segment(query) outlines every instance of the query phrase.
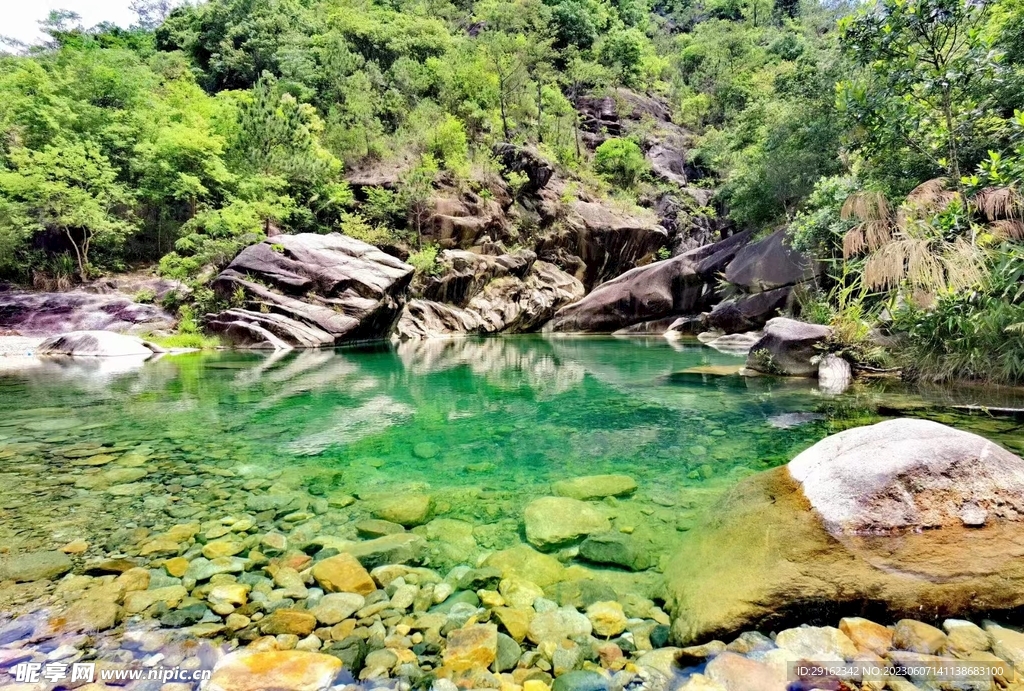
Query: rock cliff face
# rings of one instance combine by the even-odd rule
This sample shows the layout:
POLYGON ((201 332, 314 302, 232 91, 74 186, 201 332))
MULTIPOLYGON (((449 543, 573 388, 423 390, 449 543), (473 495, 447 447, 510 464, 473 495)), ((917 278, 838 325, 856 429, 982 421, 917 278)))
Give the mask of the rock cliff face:
POLYGON ((240 346, 275 348, 332 346, 354 341, 386 338, 399 314, 413 273, 412 267, 366 243, 336 233, 328 235, 305 234, 277 236, 244 249, 214 281, 214 287, 221 296, 232 300, 239 292, 244 298, 244 305, 207 317, 208 328, 240 346))
POLYGON ((614 279, 600 285, 583 299, 558 311, 547 330, 563 332, 612 332, 637 323, 699 313, 710 307, 714 299, 714 284, 717 275, 725 269, 748 239, 748 234, 739 234, 717 243, 696 249, 673 258, 633 269, 614 279))
POLYGON ((557 257, 562 253, 579 258, 575 274, 589 290, 602 283, 618 277, 626 271, 651 260, 656 250, 668 243, 668 233, 657 221, 653 214, 627 213, 604 202, 596 201, 575 201, 569 205, 564 222, 538 240, 536 247, 538 255, 557 257))
POLYGON ((757 474, 742 481, 698 528, 687 533, 667 571, 668 602, 675 617, 672 630, 678 643, 700 641, 751 628, 773 628, 796 616, 805 622, 821 614, 884 612, 889 616, 940 617, 1016 608, 1024 605, 1024 524, 1021 520, 1021 498, 1024 494, 1024 460, 986 440, 927 420, 898 419, 840 433, 811 447, 787 466, 757 474))
POLYGON ((400 340, 473 334, 518 333, 537 330, 552 317, 557 309, 582 297, 585 291, 581 282, 549 263, 536 260, 536 254, 527 250, 521 250, 515 253, 496 256, 480 255, 464 251, 447 251, 441 254, 442 276, 429 280, 420 292, 423 298, 411 300, 404 308, 395 330, 395 337, 400 340))

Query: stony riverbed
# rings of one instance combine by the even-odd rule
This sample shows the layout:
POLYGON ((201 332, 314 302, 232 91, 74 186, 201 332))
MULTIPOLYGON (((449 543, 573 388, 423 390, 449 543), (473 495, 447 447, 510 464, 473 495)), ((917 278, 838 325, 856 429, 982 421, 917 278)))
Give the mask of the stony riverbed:
MULTIPOLYGON (((23 689, 64 688, 59 681, 16 686, 17 665, 95 662, 102 669, 219 669, 209 689, 267 689, 266 673, 286 690, 350 685, 420 686, 575 691, 628 688, 775 689, 792 655, 850 653, 849 643, 831 628, 772 638, 764 631, 724 643, 682 652, 672 646, 662 584, 670 554, 737 480, 779 464, 834 429, 878 419, 849 400, 823 399, 804 385, 735 381, 727 376, 671 377, 681 366, 724 365, 699 348, 603 341, 491 341, 411 351, 312 353, 284 359, 229 354, 168 359, 128 371, 46 364, 0 379, 0 683, 23 689), (775 685, 753 687, 755 676, 775 685)), ((920 654, 1009 653, 1014 634, 988 626, 969 652, 945 643, 920 654)), ((1016 447, 1015 421, 957 419, 1016 447)), ((182 691, 179 682, 136 681, 130 688, 182 691)), ((857 650, 889 655, 845 632, 857 650)), ((898 635, 890 647, 908 649, 898 635)))

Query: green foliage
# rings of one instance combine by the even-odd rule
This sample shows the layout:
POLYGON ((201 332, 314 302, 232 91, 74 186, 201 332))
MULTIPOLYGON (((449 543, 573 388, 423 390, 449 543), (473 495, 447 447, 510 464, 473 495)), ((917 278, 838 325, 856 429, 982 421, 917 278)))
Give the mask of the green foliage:
POLYGON ((768 374, 781 375, 785 375, 785 370, 776 363, 773 354, 767 349, 759 349, 750 353, 750 356, 755 364, 757 370, 768 374))
POLYGON ((950 292, 940 296, 932 309, 920 309, 909 306, 897 313, 895 327, 906 333, 904 368, 910 375, 935 381, 980 379, 1001 383, 1016 384, 1024 381, 1024 247, 1010 244, 995 254, 987 281, 971 290, 950 292))
POLYGON ((424 155, 416 166, 406 173, 402 180, 402 185, 397 198, 401 207, 406 210, 409 226, 415 234, 417 248, 422 250, 422 231, 429 215, 434 181, 438 172, 438 165, 431 155, 424 155))
POLYGON ((839 85, 840 103, 846 117, 858 124, 855 142, 872 167, 892 181, 912 171, 918 176, 943 174, 958 182, 964 172, 976 166, 985 150, 983 142, 1002 127, 995 92, 1003 72, 1000 52, 986 29, 992 3, 963 0, 878 0, 877 4, 841 21, 844 50, 863 70, 839 85))
POLYGON ((462 175, 468 174, 468 142, 465 128, 459 119, 449 114, 445 115, 430 132, 427 139, 427 151, 440 166, 462 175))
POLYGON ((843 240, 846 234, 855 224, 855 220, 842 218, 842 206, 858 188, 858 183, 854 178, 843 176, 829 176, 818 180, 803 207, 796 215, 790 227, 790 237, 793 248, 799 251, 809 252, 816 257, 826 259, 834 259, 840 256, 843 240))
POLYGON ((122 242, 132 227, 116 213, 129 199, 128 190, 116 180, 116 172, 96 145, 91 142, 59 140, 35 151, 21 147, 13 149, 7 156, 8 169, 0 169, 0 195, 3 199, 3 213, 0 217, 0 236, 5 237, 4 244, 26 244, 39 234, 56 233, 64 237, 75 254, 80 278, 84 281, 88 278, 89 255, 93 242, 113 248, 122 242))
POLYGON ((796 23, 778 25, 716 20, 701 23, 682 41, 677 63, 683 76, 679 91, 682 115, 692 125, 705 130, 698 147, 698 158, 717 172, 724 182, 720 193, 728 205, 730 217, 748 227, 764 227, 792 217, 820 177, 838 174, 841 168, 838 152, 843 125, 835 114, 834 83, 844 73, 834 47, 834 38, 828 33, 817 34, 796 23))
POLYGON ((173 349, 190 349, 211 350, 224 347, 219 337, 197 333, 179 333, 168 335, 147 335, 146 339, 164 348, 173 349))
POLYGON ((341 221, 341 233, 370 244, 380 246, 397 244, 401 239, 401 235, 382 224, 373 225, 358 213, 343 213, 341 221))
POLYGON ((416 273, 425 276, 430 276, 437 275, 441 269, 437 259, 439 251, 437 245, 426 245, 421 249, 409 255, 407 263, 414 267, 416 273))
POLYGON ((641 149, 634 141, 628 139, 612 138, 602 143, 595 151, 594 165, 596 171, 611 182, 627 189, 633 188, 647 171, 648 165, 641 149))

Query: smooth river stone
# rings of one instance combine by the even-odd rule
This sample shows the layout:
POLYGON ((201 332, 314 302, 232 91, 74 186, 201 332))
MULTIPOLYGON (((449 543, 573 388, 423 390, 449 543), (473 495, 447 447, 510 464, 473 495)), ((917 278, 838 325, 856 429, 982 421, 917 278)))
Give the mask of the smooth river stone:
POLYGON ((312 574, 318 585, 328 592, 346 592, 367 595, 376 590, 376 586, 369 574, 356 557, 345 552, 318 562, 312 569, 312 574))
POLYGON ((608 532, 612 528, 609 520, 593 506, 583 501, 564 497, 542 497, 531 502, 524 511, 525 532, 529 543, 540 549, 550 549, 576 541, 590 534, 608 532))
POLYGON ((117 456, 109 454, 100 454, 82 458, 81 460, 73 461, 71 465, 78 466, 99 466, 108 464, 116 460, 117 456))
POLYGON ((70 459, 84 458, 95 455, 109 452, 111 450, 97 443, 85 443, 74 446, 67 447, 58 451, 59 454, 70 459))
POLYGON ((23 424, 23 428, 33 431, 44 432, 65 430, 75 428, 81 426, 83 422, 74 418, 66 417, 48 419, 31 421, 23 424))
POLYGON ((205 687, 207 691, 264 691, 268 689, 278 689, 282 691, 324 691, 331 686, 342 668, 342 662, 339 658, 324 654, 304 651, 279 651, 257 652, 242 650, 227 655, 215 666, 212 677, 205 687))
POLYGON ((421 525, 429 520, 433 505, 431 497, 425 494, 399 494, 392 497, 385 497, 376 500, 372 513, 378 519, 408 527, 421 525))
POLYGON ((70 571, 73 565, 71 559, 64 553, 57 551, 44 551, 17 555, 0 559, 0 581, 11 580, 18 582, 26 582, 44 580, 51 580, 70 571))
POLYGON ((633 493, 637 488, 637 482, 630 476, 618 474, 586 476, 566 479, 554 483, 553 488, 554 494, 579 500, 598 499, 613 496, 623 496, 633 493))

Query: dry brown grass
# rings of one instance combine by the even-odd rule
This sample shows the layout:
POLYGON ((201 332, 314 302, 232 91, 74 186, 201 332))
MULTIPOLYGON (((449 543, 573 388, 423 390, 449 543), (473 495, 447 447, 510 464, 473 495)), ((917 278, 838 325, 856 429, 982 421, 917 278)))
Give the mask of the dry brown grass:
POLYGON ((987 221, 991 222, 1020 219, 1024 200, 1018 191, 1010 187, 988 187, 975 194, 971 201, 978 211, 987 221))
MULTIPOLYGON (((866 254, 863 279, 869 288, 875 290, 894 289, 907 284, 925 300, 942 290, 967 288, 984 277, 983 252, 972 242, 962 239, 949 242, 937 237, 928 222, 928 218, 948 208, 951 203, 960 197, 959 192, 949 189, 947 181, 940 178, 922 183, 908 195, 906 202, 894 211, 879 192, 860 192, 848 198, 841 209, 842 218, 860 221, 844 236, 843 249, 845 258, 866 254)), ((998 230, 1008 237, 1024 237, 1024 226, 1005 223, 998 230)), ((996 204, 994 196, 989 202, 996 204)))

